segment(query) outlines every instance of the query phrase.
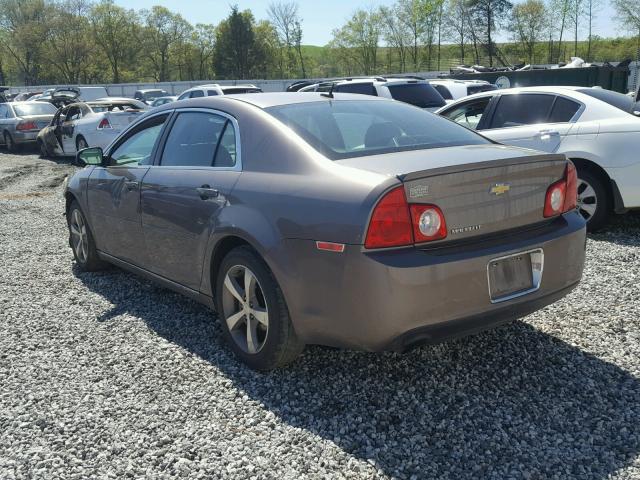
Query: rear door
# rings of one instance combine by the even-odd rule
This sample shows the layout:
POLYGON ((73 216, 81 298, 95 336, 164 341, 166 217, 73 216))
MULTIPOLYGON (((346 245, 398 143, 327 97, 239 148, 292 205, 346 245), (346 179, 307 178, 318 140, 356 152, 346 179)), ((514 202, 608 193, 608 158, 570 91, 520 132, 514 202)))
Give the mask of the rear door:
POLYGON ((237 180, 241 170, 238 126, 236 120, 224 113, 206 109, 185 109, 177 112, 166 138, 162 152, 158 154, 158 161, 144 178, 142 189, 142 219, 145 241, 149 251, 148 269, 159 275, 195 290, 199 288, 202 276, 202 269, 207 243, 227 202, 227 198, 237 180))
POLYGON ((82 111, 79 105, 70 105, 64 118, 60 129, 62 146, 64 151, 68 154, 76 152, 75 135, 76 122, 82 118, 82 111))
POLYGON ((486 129, 482 129, 482 133, 492 139, 506 144, 538 150, 550 153, 558 151, 563 138, 567 136, 574 125, 571 121, 580 108, 580 104, 565 98, 550 94, 528 93, 504 94, 500 96, 488 122, 486 129))
POLYGON ((107 154, 107 166, 95 168, 89 177, 88 186, 89 211, 91 222, 99 249, 109 254, 138 266, 145 266, 147 258, 146 248, 142 231, 140 201, 141 183, 152 162, 163 127, 170 113, 165 113, 152 117, 133 128, 119 140, 107 154))

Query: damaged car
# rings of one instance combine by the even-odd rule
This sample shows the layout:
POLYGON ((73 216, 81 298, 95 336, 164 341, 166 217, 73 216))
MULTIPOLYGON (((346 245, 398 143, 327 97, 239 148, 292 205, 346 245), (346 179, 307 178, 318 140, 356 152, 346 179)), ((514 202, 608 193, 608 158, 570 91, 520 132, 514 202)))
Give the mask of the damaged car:
POLYGON ((51 121, 37 136, 37 143, 42 157, 75 155, 79 151, 90 146, 105 148, 127 127, 145 111, 146 105, 141 102, 131 99, 121 99, 119 100, 103 100, 92 102, 81 102, 65 105, 56 112, 51 121))

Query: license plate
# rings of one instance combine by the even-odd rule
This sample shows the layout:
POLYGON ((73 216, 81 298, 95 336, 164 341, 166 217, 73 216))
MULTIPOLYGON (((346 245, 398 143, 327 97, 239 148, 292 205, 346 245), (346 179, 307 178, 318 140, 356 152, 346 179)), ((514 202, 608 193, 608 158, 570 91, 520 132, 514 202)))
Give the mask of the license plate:
POLYGON ((488 272, 489 292, 492 303, 502 301, 522 295, 538 289, 540 284, 542 269, 542 250, 535 250, 537 251, 525 252, 516 254, 496 259, 490 261, 487 268, 488 272))

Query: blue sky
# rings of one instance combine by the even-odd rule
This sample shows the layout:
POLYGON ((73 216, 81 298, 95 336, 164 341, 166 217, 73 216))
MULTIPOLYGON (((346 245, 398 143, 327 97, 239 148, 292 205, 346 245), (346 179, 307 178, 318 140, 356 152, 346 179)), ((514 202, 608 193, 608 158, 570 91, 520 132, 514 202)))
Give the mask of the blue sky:
MULTIPOLYGON (((330 41, 332 30, 340 26, 357 8, 392 4, 393 0, 298 0, 303 21, 304 44, 324 45, 330 41)), ((267 18, 266 10, 271 0, 116 0, 117 3, 128 8, 141 9, 150 7, 154 5, 162 5, 181 14, 192 23, 211 23, 216 24, 227 16, 231 5, 237 3, 241 10, 251 9, 258 20, 267 18)), ((596 21, 594 33, 602 37, 623 35, 614 19, 616 14, 609 5, 608 0, 602 0, 603 5, 596 21)))

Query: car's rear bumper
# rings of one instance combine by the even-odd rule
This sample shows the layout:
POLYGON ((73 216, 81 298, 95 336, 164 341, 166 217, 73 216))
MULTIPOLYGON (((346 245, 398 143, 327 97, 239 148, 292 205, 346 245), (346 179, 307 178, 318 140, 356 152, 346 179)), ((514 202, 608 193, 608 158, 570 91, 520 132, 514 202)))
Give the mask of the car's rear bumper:
POLYGON ((12 134, 13 139, 16 144, 23 144, 36 142, 37 136, 40 131, 30 131, 24 132, 14 131, 12 134))
POLYGON ((297 334, 306 342, 369 350, 404 350, 417 344, 434 342, 479 331, 526 315, 565 296, 581 279, 585 254, 585 223, 577 213, 570 213, 536 229, 461 245, 429 250, 413 248, 391 251, 366 252, 361 246, 347 246, 343 254, 318 251, 313 240, 288 240, 284 246, 289 251, 276 253, 276 263, 272 267, 282 287, 297 334), (539 289, 526 295, 499 303, 492 303, 489 294, 486 265, 495 258, 539 248, 544 251, 544 268, 539 289))

